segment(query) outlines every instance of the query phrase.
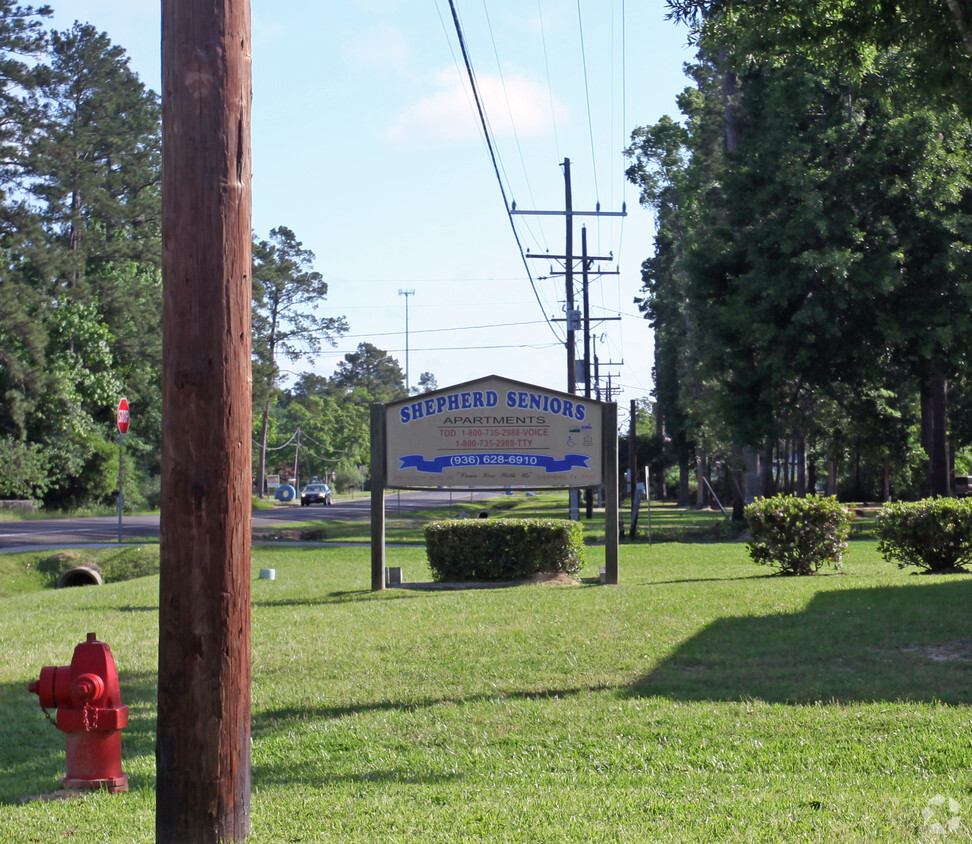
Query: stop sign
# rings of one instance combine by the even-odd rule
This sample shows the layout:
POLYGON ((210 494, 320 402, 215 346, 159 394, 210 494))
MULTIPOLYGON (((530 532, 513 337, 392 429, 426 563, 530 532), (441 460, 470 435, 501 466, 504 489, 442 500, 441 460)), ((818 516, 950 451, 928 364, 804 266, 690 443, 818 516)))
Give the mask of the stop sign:
POLYGON ((121 434, 127 433, 130 421, 130 415, 128 402, 126 398, 122 398, 119 403, 117 411, 117 423, 118 429, 121 434))

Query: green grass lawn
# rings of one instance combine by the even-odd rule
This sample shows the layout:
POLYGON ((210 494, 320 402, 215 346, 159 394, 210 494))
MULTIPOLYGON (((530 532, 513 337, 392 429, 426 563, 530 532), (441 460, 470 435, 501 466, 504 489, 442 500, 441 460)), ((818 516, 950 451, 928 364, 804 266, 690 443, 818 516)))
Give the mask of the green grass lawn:
MULTIPOLYGON (((869 842, 968 841, 972 802, 972 576, 916 576, 882 561, 872 541, 854 541, 841 572, 802 578, 772 577, 749 561, 743 543, 621 545, 620 585, 530 586, 460 591, 370 590, 370 550, 366 547, 255 547, 253 557, 253 745, 252 842, 869 842), (276 568, 276 581, 257 580, 258 568, 276 568)), ((153 576, 81 589, 17 591, 0 600, 0 842, 153 842, 158 579, 153 576), (27 686, 45 665, 64 665, 89 630, 111 645, 132 721, 124 733, 124 765, 132 789, 121 795, 91 794, 74 801, 18 803, 18 798, 55 790, 64 771, 64 737, 45 720, 27 686)), ((432 579, 420 547, 389 547, 387 564, 402 567, 406 582, 432 579)), ((593 545, 582 577, 596 577, 604 549, 593 545)))

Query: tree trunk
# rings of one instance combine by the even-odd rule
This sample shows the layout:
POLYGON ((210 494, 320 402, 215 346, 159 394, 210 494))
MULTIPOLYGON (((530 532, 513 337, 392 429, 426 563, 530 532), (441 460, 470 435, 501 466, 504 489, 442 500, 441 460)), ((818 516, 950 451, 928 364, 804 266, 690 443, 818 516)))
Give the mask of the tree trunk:
POLYGON ((773 495, 775 491, 775 486, 773 472, 773 443, 769 442, 758 454, 760 493, 764 497, 773 495))
POLYGON ((746 458, 744 450, 740 447, 734 445, 731 460, 726 462, 726 474, 732 496, 732 521, 741 522, 745 520, 744 510, 746 503, 746 458))
POLYGON ((679 474, 678 507, 688 508, 691 503, 689 489, 690 471, 688 450, 684 447, 679 449, 679 474))
POLYGON ((709 461, 706 454, 702 453, 697 455, 696 464, 697 492, 696 505, 698 509, 708 509, 711 505, 711 495, 706 481, 709 480, 709 461))
POLYGON ((836 459, 830 459, 828 463, 827 495, 834 496, 838 495, 839 475, 839 468, 836 459))
POLYGON ((252 395, 251 390, 251 299, 250 21, 248 0, 209 3, 204 0, 162 0, 163 133, 163 419, 156 811, 156 841, 160 844, 213 844, 246 839, 250 824, 250 592, 252 395))
POLYGON ((950 494, 950 487, 947 433, 947 380, 942 372, 936 367, 929 380, 929 405, 930 417, 929 488, 932 496, 946 496, 950 494))
POLYGON ((271 406, 271 400, 268 398, 263 409, 261 417, 260 450, 256 483, 258 496, 262 499, 265 495, 266 479, 266 460, 269 418, 271 406))
POLYGON ((808 492, 806 440, 805 436, 801 430, 795 436, 796 468, 796 495, 802 498, 807 496, 808 492))
POLYGON ((757 497, 763 494, 762 491, 759 455, 752 447, 743 447, 740 452, 745 479, 744 488, 744 499, 746 504, 750 503, 757 497))

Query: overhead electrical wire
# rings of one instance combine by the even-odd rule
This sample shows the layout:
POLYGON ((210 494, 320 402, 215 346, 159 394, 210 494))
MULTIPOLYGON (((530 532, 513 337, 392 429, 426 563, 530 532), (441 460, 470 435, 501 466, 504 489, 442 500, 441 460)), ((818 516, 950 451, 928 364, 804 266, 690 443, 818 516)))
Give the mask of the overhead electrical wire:
MULTIPOLYGON (((412 329, 408 333, 412 335, 458 331, 479 330, 490 330, 498 328, 503 328, 542 324, 541 321, 524 321, 518 322, 471 326, 448 327, 429 329, 412 329)), ((401 336, 407 332, 401 331, 393 332, 357 334, 348 334, 342 335, 342 339, 357 339, 363 337, 401 336)))
POLYGON ((556 115, 553 96, 553 88, 551 82, 545 30, 542 9, 542 0, 538 0, 538 4, 539 26, 543 51, 545 72, 547 81, 547 86, 551 115, 551 121, 554 133, 556 156, 556 160, 562 160, 560 149, 556 115))
POLYGON ((513 112, 505 77, 499 56, 486 1, 483 0, 483 9, 501 83, 503 90, 512 132, 526 184, 531 200, 535 204, 533 197, 532 188, 526 166, 513 112))
MULTIPOLYGON (((520 229, 544 251, 553 251, 541 243, 545 240, 544 227, 538 223, 539 234, 523 219, 514 221, 516 204, 510 202, 511 184, 505 170, 474 71, 457 5, 457 0, 448 1, 467 79, 471 90, 474 110, 478 116, 486 146, 512 231, 535 298, 541 309, 544 321, 560 342, 567 341, 550 316, 538 283, 544 276, 534 276, 525 253, 520 229)), ((621 156, 620 168, 622 209, 626 206, 625 198, 629 187, 625 175, 625 141, 620 150, 616 150, 617 124, 620 110, 621 138, 627 138, 627 102, 626 7, 625 0, 617 0, 620 4, 620 108, 616 108, 618 99, 616 76, 617 58, 617 7, 612 0, 610 39, 611 90, 610 95, 610 157, 613 163, 621 156)), ((576 7, 580 58, 583 74, 594 193, 600 210, 600 195, 590 81, 587 58, 587 38, 581 0, 577 0, 576 7)), ((511 98, 486 0, 482 0, 484 13, 515 142, 526 182, 527 192, 533 202, 533 192, 514 115, 511 98)), ((556 154, 560 158, 560 142, 550 64, 547 48, 547 28, 543 13, 543 0, 538 0, 537 8, 556 154)), ((607 307, 603 285, 601 291, 601 306, 604 312, 621 313, 621 274, 616 280, 618 307, 616 311, 607 307)), ((625 221, 623 216, 618 227, 615 260, 619 265, 624 243, 625 221)), ((614 174, 609 192, 611 203, 616 201, 614 174)), ((453 351, 458 349, 443 348, 420 351, 453 351)), ((602 221, 598 218, 598 244, 601 240, 600 228, 602 221)), ((619 348, 624 346, 622 325, 619 348)), ((611 174, 619 173, 612 162, 611 174)), ((453 53, 454 60, 459 69, 458 57, 453 53)), ((440 22, 446 27, 440 11, 440 22)), ((507 346, 481 348, 512 348, 507 346)))
MULTIPOLYGON (((492 46, 498 73, 503 91, 512 133, 521 165, 522 170, 531 203, 535 206, 536 202, 533 193, 531 181, 527 169, 511 103, 504 73, 497 46, 487 5, 487 0, 483 0, 483 10, 492 46)), ((539 237, 526 220, 523 225, 537 246, 541 248, 547 248, 546 242, 542 235, 543 229, 541 227, 539 237)), ((497 156, 508 186, 510 181, 502 162, 502 157, 497 156)))
MULTIPOLYGON (((438 347, 420 348, 410 347, 409 352, 431 352, 454 351, 465 351, 474 352, 503 349, 533 349, 537 350, 551 348, 562 344, 558 339, 557 342, 539 343, 497 344, 493 345, 438 347)), ((355 352, 355 349, 342 350, 338 349, 331 349, 328 354, 343 355, 355 352)), ((382 350, 390 354, 404 352, 405 348, 382 350)))
POLYGON ((593 123, 591 113, 591 107, 584 35, 584 29, 581 12, 581 2, 577 0, 577 12, 584 82, 591 152, 592 166, 595 194, 595 199, 599 201, 599 192, 597 175, 596 159, 593 132, 593 123))
POLYGON ((466 46, 462 28, 459 19, 454 0, 448 0, 465 66, 488 149, 509 221, 522 261, 535 296, 550 330, 559 341, 564 342, 553 324, 547 316, 524 252, 523 246, 514 223, 512 211, 501 176, 496 154, 466 46))

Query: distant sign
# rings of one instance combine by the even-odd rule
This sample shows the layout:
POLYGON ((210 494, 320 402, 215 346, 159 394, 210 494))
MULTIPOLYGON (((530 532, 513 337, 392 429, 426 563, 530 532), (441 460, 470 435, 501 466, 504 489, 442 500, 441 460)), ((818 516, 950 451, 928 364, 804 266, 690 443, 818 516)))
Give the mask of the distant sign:
POLYGON ((439 487, 500 489, 504 488, 585 487, 603 484, 602 402, 519 382, 491 376, 395 402, 385 406, 386 486, 392 488, 439 487))
POLYGON ((116 416, 118 429, 121 435, 127 433, 130 425, 130 412, 128 402, 126 398, 122 398, 119 403, 116 416))

